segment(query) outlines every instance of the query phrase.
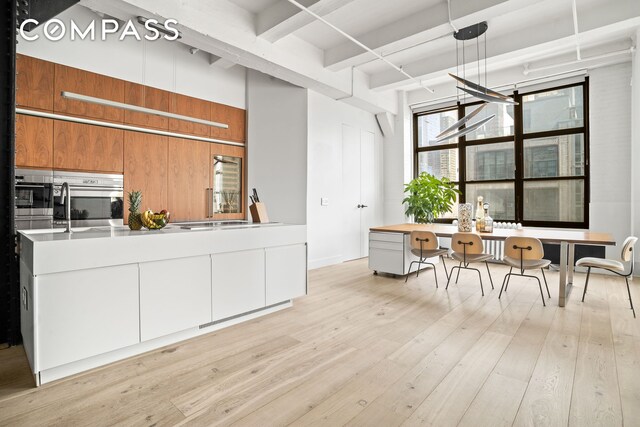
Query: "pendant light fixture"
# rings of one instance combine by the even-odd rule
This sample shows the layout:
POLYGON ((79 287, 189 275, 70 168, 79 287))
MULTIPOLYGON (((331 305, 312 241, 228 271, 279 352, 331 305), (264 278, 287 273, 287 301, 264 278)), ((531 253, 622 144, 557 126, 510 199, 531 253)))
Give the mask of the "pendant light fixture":
POLYGON ((463 104, 467 94, 485 102, 468 114, 441 132, 436 138, 435 142, 437 143, 462 136, 472 132, 480 128, 493 119, 495 116, 495 113, 472 124, 468 122, 484 109, 488 103, 513 105, 517 104, 512 98, 487 88, 486 45, 486 32, 488 28, 488 22, 484 21, 479 23, 463 28, 454 32, 453 35, 456 40, 456 71, 458 74, 460 69, 458 42, 462 41, 462 73, 463 77, 449 73, 449 75, 461 85, 457 86, 458 94, 458 102, 460 99, 460 92, 462 92, 463 104), (477 65, 478 82, 476 83, 466 79, 465 41, 476 39, 477 65), (480 67, 480 53, 479 38, 484 34, 484 85, 480 85, 482 75, 480 67))

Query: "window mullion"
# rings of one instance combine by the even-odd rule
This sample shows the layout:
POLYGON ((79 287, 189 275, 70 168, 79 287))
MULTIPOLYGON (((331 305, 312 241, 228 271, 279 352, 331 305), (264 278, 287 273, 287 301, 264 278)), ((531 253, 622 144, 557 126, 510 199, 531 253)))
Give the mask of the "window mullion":
POLYGON ((524 159, 523 136, 523 109, 522 97, 517 90, 514 93, 514 100, 516 101, 516 105, 514 105, 514 114, 515 118, 514 122, 514 131, 515 157, 514 161, 515 171, 514 175, 515 181, 515 216, 516 222, 521 223, 524 217, 524 194, 524 185, 523 181, 524 171, 524 159))

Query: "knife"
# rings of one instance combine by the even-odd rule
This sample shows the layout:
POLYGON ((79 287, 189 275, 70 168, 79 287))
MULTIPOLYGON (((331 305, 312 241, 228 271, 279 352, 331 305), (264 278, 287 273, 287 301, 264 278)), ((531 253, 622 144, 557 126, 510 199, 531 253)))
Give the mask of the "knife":
POLYGON ((257 192, 255 188, 253 188, 253 196, 256 203, 260 202, 257 192))
POLYGON ((251 199, 252 204, 255 204, 256 203, 254 197, 255 196, 250 196, 250 201, 251 199))

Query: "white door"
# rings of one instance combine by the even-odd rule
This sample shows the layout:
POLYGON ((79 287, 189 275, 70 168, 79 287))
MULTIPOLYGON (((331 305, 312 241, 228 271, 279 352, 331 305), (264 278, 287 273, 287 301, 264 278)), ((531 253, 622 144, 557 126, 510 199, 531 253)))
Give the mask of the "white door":
POLYGON ((342 133, 343 167, 343 260, 350 260, 368 256, 368 229, 374 225, 374 209, 376 202, 375 157, 375 137, 374 133, 343 124, 342 133))
POLYGON ((343 199, 343 254, 344 260, 350 260, 363 257, 361 245, 361 235, 360 182, 361 178, 360 167, 360 130, 354 127, 343 124, 342 131, 342 146, 343 156, 342 169, 343 199))

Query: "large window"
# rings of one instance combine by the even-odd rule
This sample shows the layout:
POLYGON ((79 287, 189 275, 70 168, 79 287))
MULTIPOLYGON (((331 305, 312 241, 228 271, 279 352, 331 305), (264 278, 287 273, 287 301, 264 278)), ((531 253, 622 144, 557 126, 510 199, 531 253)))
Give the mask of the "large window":
POLYGON ((513 96, 519 105, 488 104, 473 121, 492 115, 497 116, 482 128, 456 139, 435 143, 436 135, 477 107, 480 103, 471 103, 414 115, 416 160, 415 173, 427 172, 439 177, 446 177, 459 184, 462 194, 459 200, 474 203, 480 195, 490 204, 490 213, 496 220, 521 222, 525 225, 588 228, 588 122, 587 100, 588 81, 582 83, 526 93, 513 92, 513 96))

